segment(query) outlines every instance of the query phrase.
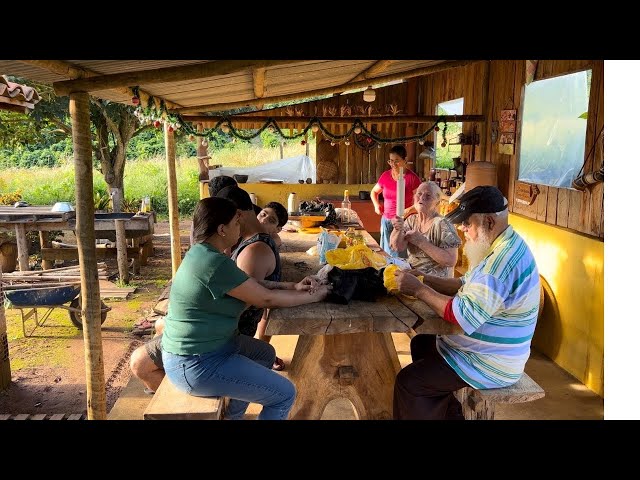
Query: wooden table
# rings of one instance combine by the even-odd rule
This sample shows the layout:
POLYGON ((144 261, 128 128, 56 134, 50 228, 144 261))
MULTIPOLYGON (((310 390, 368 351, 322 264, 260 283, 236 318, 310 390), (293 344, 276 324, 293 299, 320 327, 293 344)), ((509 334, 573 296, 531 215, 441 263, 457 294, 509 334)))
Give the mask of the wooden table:
MULTIPOLYGON (((34 206, 24 207, 0 206, 0 231, 15 231, 18 254, 18 261, 21 272, 29 270, 28 255, 28 246, 26 232, 33 230, 40 231, 63 230, 68 229, 68 224, 69 220, 75 217, 75 212, 51 212, 51 206, 34 206)), ((46 243, 46 236, 41 234, 40 237, 41 243, 46 243)))
MULTIPOLYGON (((435 333, 447 333, 448 325, 426 306, 418 308, 421 318, 393 296, 386 296, 374 302, 351 301, 347 306, 325 302, 295 307, 275 309, 270 313, 266 335, 299 335, 288 376, 296 385, 297 395, 290 419, 319 419, 328 403, 335 398, 346 398, 351 401, 359 419, 392 419, 393 387, 400 365, 391 332, 411 332, 414 327, 425 325, 435 333), (438 331, 439 324, 443 331, 438 331)), ((319 271, 318 257, 306 255, 305 251, 317 243, 317 235, 281 232, 283 243, 281 250, 283 280, 296 281, 319 271)), ((362 232, 369 247, 380 248, 366 231, 362 232)))
MULTIPOLYGON (((14 231, 16 235, 16 240, 18 252, 18 260, 21 272, 29 270, 28 253, 27 231, 40 231, 40 242, 43 254, 53 253, 64 255, 59 249, 52 249, 48 236, 42 233, 48 231, 69 230, 76 231, 75 211, 67 212, 51 212, 51 206, 34 206, 24 207, 0 206, 0 231, 14 231)), ((128 213, 96 213, 94 223, 96 238, 103 238, 115 240, 115 220, 124 220, 125 234, 126 239, 133 239, 134 248, 138 247, 141 238, 153 238, 155 213, 151 212, 138 214, 128 213)), ((69 252, 70 258, 77 258, 77 250, 69 252)))

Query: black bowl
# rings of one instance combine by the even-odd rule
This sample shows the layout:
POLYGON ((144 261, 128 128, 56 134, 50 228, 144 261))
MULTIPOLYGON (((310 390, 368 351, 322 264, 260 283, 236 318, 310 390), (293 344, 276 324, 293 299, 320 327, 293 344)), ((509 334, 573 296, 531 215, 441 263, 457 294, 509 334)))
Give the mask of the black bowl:
POLYGON ((234 174, 233 177, 238 183, 246 183, 248 179, 248 175, 246 175, 234 174))

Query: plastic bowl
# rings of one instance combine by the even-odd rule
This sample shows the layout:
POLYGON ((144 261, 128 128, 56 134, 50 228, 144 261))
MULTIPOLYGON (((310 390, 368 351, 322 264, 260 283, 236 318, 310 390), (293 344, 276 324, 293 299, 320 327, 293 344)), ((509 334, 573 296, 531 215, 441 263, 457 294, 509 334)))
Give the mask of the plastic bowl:
POLYGON ((56 202, 50 211, 55 212, 67 212, 74 211, 74 209, 70 202, 56 202))

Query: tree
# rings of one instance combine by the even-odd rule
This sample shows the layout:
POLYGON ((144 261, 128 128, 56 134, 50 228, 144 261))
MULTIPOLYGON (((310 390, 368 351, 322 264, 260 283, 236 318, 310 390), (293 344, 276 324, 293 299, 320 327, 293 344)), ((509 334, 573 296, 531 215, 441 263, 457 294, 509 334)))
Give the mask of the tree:
MULTIPOLYGON (((93 137, 92 146, 96 162, 109 188, 109 192, 114 192, 113 201, 114 212, 120 211, 124 197, 123 180, 127 145, 131 139, 151 126, 142 126, 134 113, 133 107, 91 97, 90 116, 93 137)), ((45 134, 55 132, 66 136, 71 136, 71 128, 68 97, 60 97, 54 94, 52 87, 21 79, 10 80, 36 87, 42 99, 30 114, 16 117, 16 121, 10 122, 0 117, 0 145, 10 146, 18 144, 37 143, 45 140, 45 134)))
POLYGON ((100 165, 100 170, 103 175, 111 193, 113 202, 113 210, 119 213, 124 197, 123 181, 126 156, 126 149, 129 142, 132 138, 147 129, 149 125, 141 126, 137 118, 133 113, 132 107, 121 104, 92 98, 90 114, 90 118, 95 131, 95 137, 96 141, 92 142, 95 157, 100 165))

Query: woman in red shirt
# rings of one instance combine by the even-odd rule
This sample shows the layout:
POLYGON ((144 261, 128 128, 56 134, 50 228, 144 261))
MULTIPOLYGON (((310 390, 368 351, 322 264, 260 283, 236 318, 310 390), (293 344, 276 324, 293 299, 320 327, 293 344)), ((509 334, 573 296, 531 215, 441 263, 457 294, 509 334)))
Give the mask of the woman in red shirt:
POLYGON ((390 150, 388 163, 392 168, 383 172, 371 192, 371 197, 375 210, 378 215, 382 215, 381 219, 380 236, 380 245, 383 250, 392 256, 396 257, 401 256, 406 257, 406 255, 399 255, 403 252, 398 252, 392 249, 390 245, 390 235, 393 229, 392 221, 396 215, 396 190, 398 177, 400 168, 404 168, 405 192, 405 203, 404 208, 410 207, 413 202, 413 195, 414 191, 421 183, 420 178, 412 171, 407 169, 407 163, 406 159, 407 153, 405 147, 401 145, 396 145, 390 150), (383 195, 384 203, 381 207, 378 196, 381 192, 383 195))

